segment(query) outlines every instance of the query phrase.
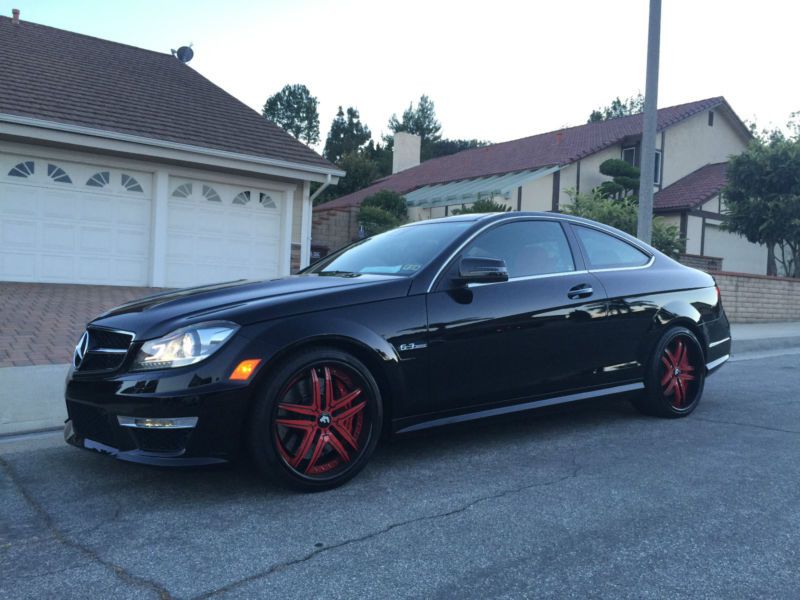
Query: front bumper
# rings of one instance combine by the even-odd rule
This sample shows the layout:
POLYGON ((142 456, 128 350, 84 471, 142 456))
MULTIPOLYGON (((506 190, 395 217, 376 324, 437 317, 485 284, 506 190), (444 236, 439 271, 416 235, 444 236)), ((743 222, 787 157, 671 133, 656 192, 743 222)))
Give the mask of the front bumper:
POLYGON ((211 361, 190 367, 151 373, 126 373, 105 377, 82 376, 71 371, 67 379, 65 397, 68 416, 64 433, 66 442, 77 447, 109 454, 124 460, 163 466, 211 464, 234 460, 242 450, 247 416, 254 387, 252 383, 227 381, 228 363, 221 369, 211 361))

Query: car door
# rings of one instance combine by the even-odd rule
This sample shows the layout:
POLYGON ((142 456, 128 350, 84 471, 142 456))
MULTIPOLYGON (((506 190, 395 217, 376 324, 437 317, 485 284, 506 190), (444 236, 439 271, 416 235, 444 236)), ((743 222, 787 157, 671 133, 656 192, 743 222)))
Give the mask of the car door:
POLYGON ((608 296, 608 314, 603 323, 602 344, 603 349, 602 365, 598 374, 601 384, 619 384, 640 379, 644 376, 643 364, 648 352, 647 341, 659 309, 658 290, 667 289, 668 284, 656 270, 651 268, 655 259, 652 255, 619 236, 592 226, 573 223, 571 227, 584 259, 587 270, 599 279, 608 296))
POLYGON ((585 270, 579 253, 574 252, 562 224, 556 219, 521 219, 511 222, 501 222, 478 234, 453 260, 435 289, 427 298, 432 401, 436 410, 448 410, 504 402, 592 386, 597 359, 597 333, 606 311, 604 290, 596 278, 585 270), (462 257, 503 258, 509 271, 509 281, 483 284, 462 284, 457 279, 458 265, 462 257))

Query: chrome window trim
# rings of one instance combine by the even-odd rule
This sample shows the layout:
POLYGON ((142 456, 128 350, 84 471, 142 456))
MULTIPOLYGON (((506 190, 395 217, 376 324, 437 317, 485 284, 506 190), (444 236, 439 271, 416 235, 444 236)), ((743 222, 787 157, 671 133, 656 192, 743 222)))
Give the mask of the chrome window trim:
POLYGON ((714 342, 713 342, 709 344, 709 348, 712 348, 731 340, 731 337, 727 337, 714 342))
POLYGON ((567 271, 533 275, 510 278, 505 281, 473 283, 468 283, 467 286, 469 288, 500 284, 521 281, 541 279, 553 277, 560 277, 570 275, 576 275, 587 274, 590 272, 586 270, 576 270, 574 271, 567 271))
POLYGON ((646 264, 642 265, 627 267, 613 267, 597 269, 589 269, 588 272, 593 273, 611 272, 618 271, 638 270, 643 269, 649 268, 655 261, 655 257, 652 255, 650 255, 650 260, 646 264))

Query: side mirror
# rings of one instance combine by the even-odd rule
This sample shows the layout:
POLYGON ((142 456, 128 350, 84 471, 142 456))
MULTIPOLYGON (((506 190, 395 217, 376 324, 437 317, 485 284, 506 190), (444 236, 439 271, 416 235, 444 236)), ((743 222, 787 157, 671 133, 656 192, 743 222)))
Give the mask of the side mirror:
POLYGON ((482 257, 465 257, 461 259, 459 266, 459 280, 464 283, 484 283, 503 282, 508 280, 508 273, 505 261, 501 259, 482 257))

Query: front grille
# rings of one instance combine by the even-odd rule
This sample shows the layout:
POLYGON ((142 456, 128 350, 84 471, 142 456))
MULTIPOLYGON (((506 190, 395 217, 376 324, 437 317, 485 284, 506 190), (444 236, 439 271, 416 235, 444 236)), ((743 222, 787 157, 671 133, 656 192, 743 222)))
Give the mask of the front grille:
POLYGON ((84 335, 75 351, 74 362, 77 371, 83 373, 87 372, 112 371, 122 366, 130 346, 134 338, 134 334, 127 332, 93 327, 89 327, 84 335))

